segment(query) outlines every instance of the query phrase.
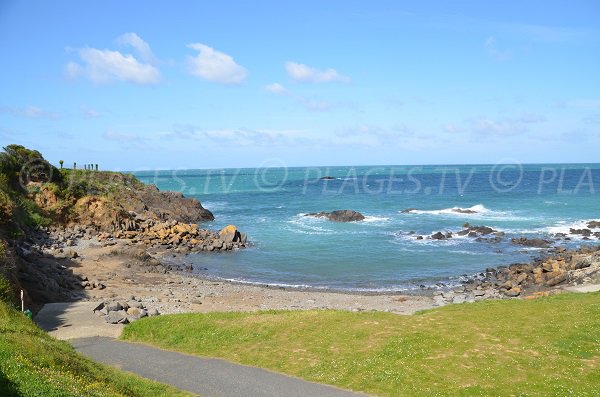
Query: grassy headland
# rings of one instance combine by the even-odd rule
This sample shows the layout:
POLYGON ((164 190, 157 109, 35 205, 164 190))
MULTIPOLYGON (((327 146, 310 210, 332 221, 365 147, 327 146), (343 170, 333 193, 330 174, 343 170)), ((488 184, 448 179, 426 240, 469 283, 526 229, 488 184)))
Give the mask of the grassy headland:
POLYGON ((401 316, 385 313, 354 313, 338 311, 273 311, 254 313, 221 313, 172 315, 146 319, 126 326, 123 339, 152 344, 162 348, 204 356, 219 357, 244 364, 257 366, 297 376, 306 379, 384 396, 439 396, 450 395, 539 396, 560 395, 595 396, 600 384, 600 293, 565 294, 533 300, 485 301, 472 304, 453 305, 422 312, 414 316, 401 316))

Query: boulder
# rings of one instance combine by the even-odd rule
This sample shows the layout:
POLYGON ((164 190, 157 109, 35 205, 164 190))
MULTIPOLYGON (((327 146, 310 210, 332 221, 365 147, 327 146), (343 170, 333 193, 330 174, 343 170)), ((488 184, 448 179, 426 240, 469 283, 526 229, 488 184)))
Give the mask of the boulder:
POLYGON ((156 316, 160 315, 159 311, 155 308, 151 309, 150 308, 147 312, 147 314, 149 317, 156 316))
POLYGON ((406 208, 408 209, 404 209, 400 212, 403 213, 409 213, 413 212, 417 210, 417 208, 406 208))
POLYGON ((147 312, 146 310, 142 308, 138 308, 130 307, 127 311, 127 317, 129 321, 134 321, 147 316, 147 312))
POLYGON ((551 242, 547 240, 539 238, 530 238, 523 237, 519 238, 514 238, 510 240, 514 244, 521 245, 526 247, 541 248, 549 248, 551 242))
POLYGON ((123 310, 121 309, 123 308, 122 305, 118 302, 109 302, 105 304, 104 307, 108 312, 117 311, 123 310))
POLYGON ((521 292, 521 288, 517 287, 512 287, 512 288, 508 290, 503 294, 508 297, 515 297, 519 296, 521 292))
POLYGON ((447 239, 447 236, 441 232, 437 232, 437 233, 431 235, 431 239, 439 240, 443 240, 447 239))
POLYGON ((228 225, 219 231, 219 238, 223 241, 227 243, 228 242, 236 242, 241 241, 241 234, 238 230, 236 226, 232 225, 228 225))
POLYGON ((545 284, 546 286, 551 287, 559 284, 567 280, 567 273, 564 271, 555 271, 547 274, 547 280, 545 284))
POLYGON ((117 311, 110 311, 106 317, 105 315, 105 321, 110 324, 126 324, 128 323, 127 314, 124 310, 121 310, 117 311))
POLYGON ((361 221, 365 219, 364 215, 356 211, 350 210, 334 210, 336 211, 329 212, 309 213, 304 216, 309 216, 321 218, 326 218, 331 221, 340 222, 348 222, 361 221))

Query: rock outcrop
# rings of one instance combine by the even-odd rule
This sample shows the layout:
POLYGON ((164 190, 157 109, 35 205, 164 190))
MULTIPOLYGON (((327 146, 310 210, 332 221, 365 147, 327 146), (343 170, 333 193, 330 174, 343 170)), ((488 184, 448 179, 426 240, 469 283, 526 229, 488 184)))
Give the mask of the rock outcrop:
POLYGON ((361 221, 365 219, 364 215, 359 212, 351 210, 334 210, 336 211, 328 212, 311 213, 304 215, 307 216, 322 218, 325 218, 331 221, 338 222, 348 222, 361 221))

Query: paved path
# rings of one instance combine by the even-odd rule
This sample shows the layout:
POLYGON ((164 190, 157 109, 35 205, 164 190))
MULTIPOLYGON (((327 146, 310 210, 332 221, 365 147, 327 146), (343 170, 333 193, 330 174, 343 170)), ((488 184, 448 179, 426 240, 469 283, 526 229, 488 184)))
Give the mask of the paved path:
POLYGON ((96 361, 111 365, 163 383, 172 385, 180 389, 199 394, 205 397, 232 397, 236 396, 253 397, 303 397, 307 396, 340 397, 355 397, 364 395, 345 391, 332 387, 309 382, 257 368, 234 364, 220 359, 201 358, 174 352, 166 351, 140 344, 129 343, 103 337, 93 337, 70 340, 76 350, 96 361))
POLYGON ((70 302, 68 303, 54 303, 46 304, 35 317, 34 319, 38 326, 54 337, 61 340, 99 336, 116 338, 120 336, 123 328, 122 324, 109 324, 104 321, 102 317, 98 316, 93 313, 93 309, 97 307, 100 302, 70 302))

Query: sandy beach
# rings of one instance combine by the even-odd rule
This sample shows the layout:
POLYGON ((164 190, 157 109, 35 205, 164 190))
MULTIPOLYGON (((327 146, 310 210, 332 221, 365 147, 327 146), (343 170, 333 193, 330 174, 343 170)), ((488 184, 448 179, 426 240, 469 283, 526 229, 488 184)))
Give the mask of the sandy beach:
POLYGON ((134 247, 127 245, 127 241, 119 241, 116 245, 103 247, 94 239, 80 241, 68 250, 77 253, 77 259, 70 259, 72 272, 81 278, 93 281, 100 281, 106 288, 85 289, 78 292, 81 300, 123 300, 133 295, 140 300, 149 308, 156 308, 161 313, 274 310, 281 309, 334 309, 356 311, 383 311, 401 314, 411 314, 419 310, 435 307, 432 297, 394 294, 381 295, 316 291, 303 291, 208 280, 180 271, 168 271, 159 266, 156 270, 138 262, 127 253, 134 251, 134 247))

